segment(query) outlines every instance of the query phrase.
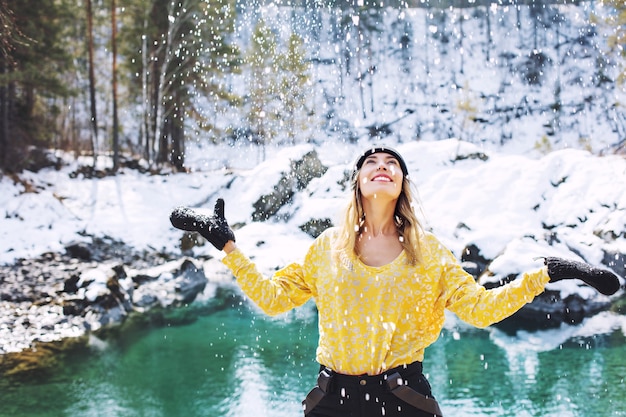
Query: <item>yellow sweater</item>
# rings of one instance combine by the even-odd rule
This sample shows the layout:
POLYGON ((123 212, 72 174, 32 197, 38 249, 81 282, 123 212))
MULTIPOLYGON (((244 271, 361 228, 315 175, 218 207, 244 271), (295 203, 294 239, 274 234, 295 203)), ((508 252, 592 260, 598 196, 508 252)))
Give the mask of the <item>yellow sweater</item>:
POLYGON ((397 366, 423 360, 425 348, 438 338, 444 322, 444 309, 452 310, 461 320, 478 327, 485 327, 509 316, 542 292, 549 279, 545 267, 495 289, 487 290, 462 268, 451 252, 441 244, 435 236, 429 233, 422 236, 421 243, 423 262, 415 266, 408 265, 403 251, 393 262, 381 267, 370 267, 355 259, 333 257, 333 241, 337 233, 335 227, 327 230, 313 242, 302 264, 293 263, 276 272, 271 279, 262 276, 253 263, 238 249, 223 258, 223 263, 230 268, 245 294, 269 315, 279 314, 301 305, 313 297, 318 309, 319 341, 316 356, 318 362, 340 373, 352 375, 368 374, 375 375, 397 366))

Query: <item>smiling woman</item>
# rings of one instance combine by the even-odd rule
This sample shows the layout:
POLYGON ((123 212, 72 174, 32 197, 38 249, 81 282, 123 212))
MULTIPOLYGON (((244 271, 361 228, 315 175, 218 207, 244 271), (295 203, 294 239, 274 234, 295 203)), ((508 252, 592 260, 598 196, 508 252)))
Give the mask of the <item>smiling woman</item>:
POLYGON ((393 253, 399 242, 406 255, 409 262, 415 264, 420 260, 419 237, 421 225, 415 214, 413 207, 417 200, 413 195, 407 166, 401 155, 394 149, 387 147, 374 147, 368 149, 358 156, 353 168, 351 188, 352 190, 351 199, 344 213, 344 225, 358 225, 354 228, 342 227, 338 244, 339 252, 348 253, 355 252, 363 261, 371 266, 383 265, 394 258, 393 253), (379 236, 386 242, 371 242, 374 236, 379 236), (369 184, 375 179, 383 183, 369 184), (382 254, 390 249, 392 253, 382 254), (379 184, 382 190, 377 190, 379 184), (383 231, 381 223, 385 224, 383 231), (368 256, 367 261, 362 257, 368 256))
POLYGON ((353 184, 363 211, 359 219, 361 231, 356 240, 356 252, 364 263, 370 266, 382 266, 391 262, 399 256, 403 249, 402 243, 403 237, 399 232, 397 216, 395 214, 397 201, 403 189, 404 180, 407 176, 405 164, 399 154, 394 151, 383 148, 373 148, 364 153, 357 162, 356 166, 357 170, 353 184))
MULTIPOLYGON (((507 318, 543 291, 548 281, 564 278, 554 273, 554 258, 546 258, 547 266, 527 273, 499 288, 488 290, 477 283, 452 254, 434 235, 424 229, 415 214, 407 166, 398 152, 388 147, 373 147, 358 156, 353 167, 350 198, 345 210, 343 224, 326 230, 312 243, 302 263, 293 263, 275 272, 271 279, 264 277, 253 262, 235 245, 235 237, 225 218, 224 201, 218 198, 213 216, 196 216, 192 210, 178 209, 171 214, 172 225, 185 230, 197 230, 217 248, 227 253, 222 262, 232 270, 242 291, 269 316, 284 313, 313 299, 317 307, 319 336, 316 359, 320 366, 318 383, 303 400, 304 414, 310 417, 360 416, 365 417, 392 416, 430 417, 443 415, 422 368, 425 349, 437 340, 443 328, 446 310, 453 312, 462 320, 476 327, 485 327, 507 318)), ((599 274, 584 265, 565 262, 567 278, 580 278, 600 289, 599 280, 606 280, 619 283, 613 274, 599 274)))

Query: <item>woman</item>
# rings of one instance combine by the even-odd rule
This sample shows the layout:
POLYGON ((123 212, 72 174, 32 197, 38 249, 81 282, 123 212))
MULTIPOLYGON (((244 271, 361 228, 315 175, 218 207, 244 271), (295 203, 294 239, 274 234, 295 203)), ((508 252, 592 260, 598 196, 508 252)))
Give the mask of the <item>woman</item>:
POLYGON ((579 278, 608 294, 619 290, 619 281, 612 273, 556 258, 545 258, 546 267, 525 274, 520 278, 496 289, 487 290, 462 268, 450 251, 421 226, 413 210, 414 203, 406 164, 398 152, 388 147, 375 147, 366 150, 358 157, 353 170, 350 199, 341 227, 328 229, 313 242, 302 264, 294 263, 276 272, 270 280, 262 276, 251 261, 236 247, 234 235, 224 217, 224 201, 218 199, 213 217, 201 216, 186 208, 174 209, 171 218, 172 224, 180 229, 198 231, 227 256, 222 260, 232 271, 243 291, 267 314, 276 315, 301 305, 313 297, 319 313, 319 342, 315 358, 320 364, 318 383, 303 402, 304 412, 307 417, 354 416, 442 416, 441 412, 422 369, 425 348, 437 340, 444 323, 444 310, 448 309, 466 322, 482 328, 508 317, 543 291, 548 282, 566 278, 579 278))

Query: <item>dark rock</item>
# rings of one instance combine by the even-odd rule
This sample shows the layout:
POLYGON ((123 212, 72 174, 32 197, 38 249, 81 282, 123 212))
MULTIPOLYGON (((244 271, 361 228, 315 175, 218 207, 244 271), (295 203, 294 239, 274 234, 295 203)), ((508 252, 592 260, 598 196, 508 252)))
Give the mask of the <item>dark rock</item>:
POLYGON ((155 295, 151 293, 142 293, 134 297, 134 305, 135 305, 140 308, 145 308, 157 305, 158 303, 158 297, 155 295))
POLYGON ((139 271, 131 277, 136 286, 140 286, 148 282, 155 281, 158 277, 158 275, 151 274, 143 271, 139 271))
POLYGON ((461 261, 464 269, 476 278, 484 272, 491 261, 487 259, 481 255, 481 250, 473 243, 466 246, 463 250, 461 256, 461 261))
POLYGON ((63 360, 64 352, 70 352, 85 347, 87 343, 87 336, 81 337, 71 337, 52 342, 44 343, 40 342, 34 343, 32 347, 16 352, 8 353, 0 356, 0 375, 17 377, 28 375, 29 378, 46 377, 53 376, 63 364, 63 360))
POLYGON ((472 160, 477 159, 482 161, 486 161, 489 159, 488 155, 482 152, 476 152, 472 153, 462 154, 457 154, 453 160, 453 161, 472 160))
POLYGON ((613 251, 614 252, 604 252, 604 256, 603 263, 605 265, 621 277, 626 278, 626 254, 621 253, 613 251))
POLYGON ((25 161, 22 161, 24 169, 34 172, 37 172, 45 168, 51 168, 60 169, 62 165, 62 160, 57 156, 53 150, 51 150, 39 147, 32 146, 27 149, 27 155, 25 161))
POLYGON ((76 298, 65 298, 62 302, 62 307, 63 315, 68 316, 82 316, 88 304, 83 298, 74 297, 76 298))
POLYGON ((329 228, 333 226, 332 220, 328 218, 321 219, 312 219, 307 222, 299 227, 302 231, 315 238, 319 236, 322 232, 329 228))
POLYGON ((202 268, 198 266, 189 259, 185 259, 180 269, 180 279, 177 283, 176 287, 176 291, 179 296, 179 300, 181 304, 191 303, 195 299, 197 295, 203 291, 207 283, 207 279, 202 268))
POLYGON ((70 294, 75 294, 78 290, 78 285, 77 285, 80 278, 80 275, 76 274, 73 274, 65 281, 63 289, 63 292, 70 294))
MULTIPOLYGON (((142 285, 135 288, 132 295, 132 305, 140 309, 152 308, 156 306, 167 307, 178 307, 192 302, 205 288, 207 281, 203 268, 190 259, 184 259, 171 262, 162 266, 140 272, 142 285)), ((133 282, 137 283, 136 277, 131 275, 133 282)))
POLYGON ((611 301, 607 299, 599 299, 585 300, 577 294, 572 294, 564 299, 561 298, 561 293, 554 291, 547 290, 535 298, 532 303, 527 304, 521 308, 518 312, 506 320, 509 323, 514 323, 516 328, 552 328, 560 326, 563 323, 574 324, 580 323, 584 318, 592 316, 602 311, 608 310, 611 305, 611 301))
POLYGON ((261 196, 253 205, 254 210, 251 218, 255 221, 265 221, 276 214, 282 207, 290 201, 296 192, 305 188, 310 183, 312 179, 321 177, 326 172, 327 168, 320 161, 316 151, 312 150, 304 155, 301 160, 291 161, 291 168, 289 172, 285 173, 274 187, 272 192, 266 195, 261 196))
POLYGON ((86 243, 82 242, 72 242, 65 247, 67 255, 71 257, 83 260, 88 261, 92 259, 92 255, 90 247, 86 243))

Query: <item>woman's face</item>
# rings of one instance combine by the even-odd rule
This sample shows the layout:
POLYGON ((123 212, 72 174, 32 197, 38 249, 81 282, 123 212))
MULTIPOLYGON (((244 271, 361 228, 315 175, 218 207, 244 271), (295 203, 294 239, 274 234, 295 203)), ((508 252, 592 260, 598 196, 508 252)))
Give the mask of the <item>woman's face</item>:
POLYGON ((397 159, 393 156, 387 153, 379 152, 368 156, 364 161, 358 175, 359 188, 364 199, 372 199, 397 200, 402 190, 403 176, 401 167, 397 159))

